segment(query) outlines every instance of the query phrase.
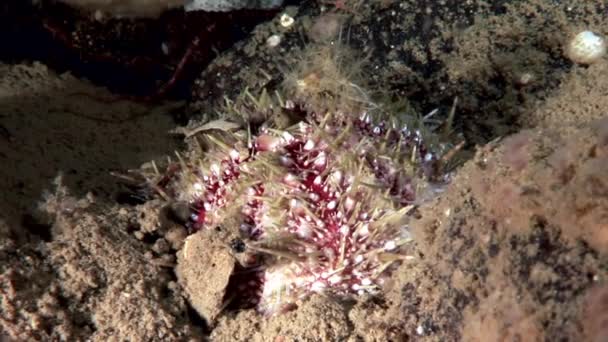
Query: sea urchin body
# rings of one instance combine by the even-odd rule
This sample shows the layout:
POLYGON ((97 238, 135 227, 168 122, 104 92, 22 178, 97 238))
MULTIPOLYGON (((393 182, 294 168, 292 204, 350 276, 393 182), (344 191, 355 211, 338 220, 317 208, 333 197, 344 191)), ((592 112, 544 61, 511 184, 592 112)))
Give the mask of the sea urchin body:
POLYGON ((352 122, 326 119, 314 124, 302 123, 286 131, 262 130, 257 136, 247 140, 233 137, 230 143, 220 142, 217 138, 208 137, 215 147, 204 161, 182 161, 181 172, 168 188, 176 198, 187 201, 193 209, 190 226, 194 230, 210 228, 225 222, 227 217, 238 217, 238 229, 249 249, 262 256, 255 266, 257 279, 241 284, 241 290, 247 287, 247 303, 256 303, 259 310, 269 314, 284 311, 315 292, 344 295, 376 292, 397 261, 405 259, 401 248, 409 239, 406 214, 411 208, 421 176, 405 172, 424 168, 404 167, 413 163, 420 165, 429 164, 436 160, 423 143, 421 137, 407 130, 378 126, 374 129, 369 118, 363 117, 352 122))

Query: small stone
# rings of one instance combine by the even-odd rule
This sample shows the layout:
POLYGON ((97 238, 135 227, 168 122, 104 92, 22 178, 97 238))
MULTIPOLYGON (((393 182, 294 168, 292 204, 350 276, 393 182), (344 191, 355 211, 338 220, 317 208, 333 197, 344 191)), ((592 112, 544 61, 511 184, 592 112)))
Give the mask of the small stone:
POLYGON ((528 72, 524 72, 524 73, 519 74, 517 78, 516 79, 516 84, 520 86, 526 86, 534 82, 534 81, 536 77, 532 73, 528 72))
POLYGON ((176 256, 173 254, 165 254, 161 256, 161 259, 164 263, 169 264, 175 264, 176 262, 176 256))
POLYGON ((266 40, 266 44, 270 49, 279 45, 281 41, 281 36, 276 34, 271 36, 266 40))
POLYGON ((179 250, 183 246, 184 240, 187 236, 187 232, 185 228, 180 226, 177 226, 170 228, 168 232, 165 234, 165 238, 167 242, 171 245, 171 248, 175 250, 179 250))
POLYGON ((133 233, 136 239, 141 240, 143 240, 144 236, 144 233, 138 230, 133 233))
POLYGON ((419 325, 416 329, 416 333, 421 336, 424 335, 424 327, 421 325, 419 325))
POLYGON ((167 253, 170 249, 170 245, 167 240, 163 239, 164 238, 159 238, 154 244, 152 248, 153 251, 158 254, 162 254, 167 253))

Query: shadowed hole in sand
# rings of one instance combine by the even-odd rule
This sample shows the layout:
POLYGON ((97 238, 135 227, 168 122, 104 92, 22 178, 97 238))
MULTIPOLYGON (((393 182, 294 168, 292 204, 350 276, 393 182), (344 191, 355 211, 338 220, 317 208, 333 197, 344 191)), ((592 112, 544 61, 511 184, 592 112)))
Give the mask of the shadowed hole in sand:
POLYGON ((29 214, 24 214, 22 217, 22 225, 30 234, 35 236, 46 242, 52 241, 51 225, 46 223, 42 223, 33 216, 29 214))

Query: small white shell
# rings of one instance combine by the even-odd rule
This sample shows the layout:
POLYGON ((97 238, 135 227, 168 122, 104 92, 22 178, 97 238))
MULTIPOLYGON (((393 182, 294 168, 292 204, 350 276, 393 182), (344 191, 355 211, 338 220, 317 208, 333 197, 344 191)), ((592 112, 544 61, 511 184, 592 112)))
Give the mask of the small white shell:
POLYGON ((592 64, 600 60, 607 52, 607 44, 605 39, 601 36, 591 31, 582 31, 573 37, 566 48, 566 56, 575 63, 588 65, 592 64))
POLYGON ((282 14, 280 18, 280 25, 286 28, 290 27, 294 22, 295 21, 294 18, 289 15, 284 13, 285 14, 282 14))

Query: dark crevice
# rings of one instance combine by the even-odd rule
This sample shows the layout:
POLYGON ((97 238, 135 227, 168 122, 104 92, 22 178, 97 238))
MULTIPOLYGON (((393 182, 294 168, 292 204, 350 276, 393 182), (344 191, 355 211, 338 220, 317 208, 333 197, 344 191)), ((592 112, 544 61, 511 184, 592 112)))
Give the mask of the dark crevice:
POLYGON ((37 219, 33 216, 29 214, 22 215, 22 225, 30 234, 39 238, 43 241, 48 242, 52 241, 52 231, 51 233, 52 224, 44 223, 37 219))

